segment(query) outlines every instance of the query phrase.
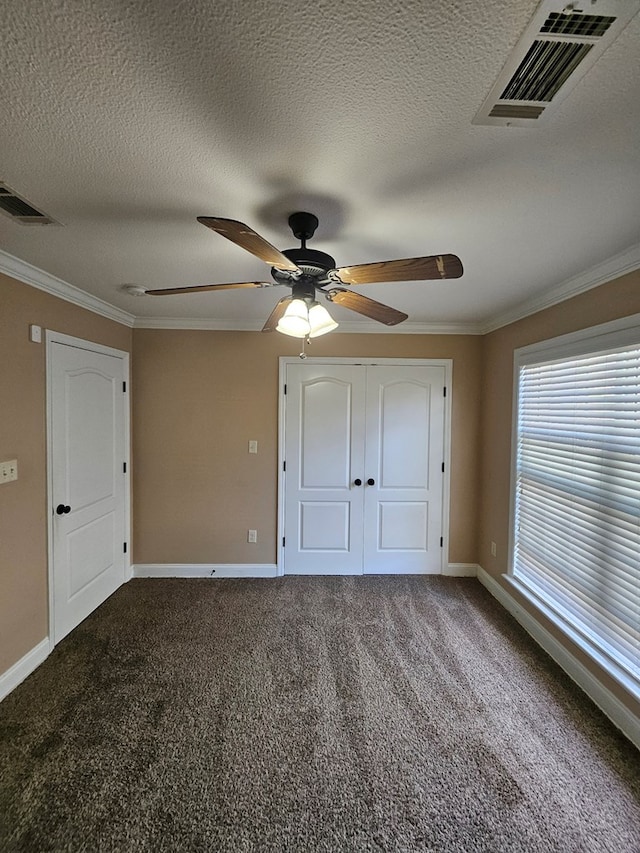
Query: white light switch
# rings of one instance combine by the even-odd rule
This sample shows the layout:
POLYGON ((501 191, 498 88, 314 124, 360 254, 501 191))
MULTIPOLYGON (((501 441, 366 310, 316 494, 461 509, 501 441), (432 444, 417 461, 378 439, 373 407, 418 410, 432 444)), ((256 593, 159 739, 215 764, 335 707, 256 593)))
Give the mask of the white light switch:
POLYGON ((258 450, 258 444, 257 440, 249 440, 248 444, 249 448, 248 452, 251 454, 257 454, 258 450))
POLYGON ((42 330, 40 326, 31 324, 29 328, 30 332, 30 340, 35 343, 41 343, 42 339, 42 330))
POLYGON ((249 529, 248 531, 248 535, 247 540, 249 543, 256 543, 257 541, 257 530, 253 529, 249 529))
POLYGON ((0 463, 0 484, 18 480, 18 474, 17 461, 15 459, 0 463))

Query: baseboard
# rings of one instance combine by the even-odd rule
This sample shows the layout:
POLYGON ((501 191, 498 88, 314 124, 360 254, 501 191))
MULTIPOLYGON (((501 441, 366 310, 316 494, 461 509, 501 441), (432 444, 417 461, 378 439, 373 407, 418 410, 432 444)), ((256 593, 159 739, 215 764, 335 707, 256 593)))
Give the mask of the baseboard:
POLYGON ((277 576, 277 566, 273 564, 168 564, 136 564, 132 566, 133 578, 271 578, 277 576))
POLYGON ((18 661, 0 676, 0 702, 39 666, 48 656, 51 650, 50 642, 47 636, 18 661))
POLYGON ((469 563, 448 563, 442 571, 442 576, 457 577, 477 577, 479 567, 477 564, 469 563))
POLYGON ((520 624, 530 635, 592 700, 624 735, 640 750, 640 720, 591 672, 529 613, 490 575, 479 565, 477 578, 498 601, 520 624))

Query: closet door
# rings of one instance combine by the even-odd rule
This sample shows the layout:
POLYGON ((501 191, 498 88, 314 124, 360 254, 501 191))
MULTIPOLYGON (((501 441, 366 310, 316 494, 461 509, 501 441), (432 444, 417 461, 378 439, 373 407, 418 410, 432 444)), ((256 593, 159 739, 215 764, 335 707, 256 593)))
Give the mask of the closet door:
POLYGON ((364 485, 356 485, 355 481, 362 478, 364 469, 365 393, 362 368, 355 365, 321 365, 304 363, 288 366, 285 423, 285 473, 284 530, 285 534, 284 569, 286 574, 362 574, 363 515, 364 485))
POLYGON ((365 573, 440 573, 442 569, 442 509, 444 442, 444 366, 367 366, 366 393, 366 410, 364 526, 363 545, 365 573))

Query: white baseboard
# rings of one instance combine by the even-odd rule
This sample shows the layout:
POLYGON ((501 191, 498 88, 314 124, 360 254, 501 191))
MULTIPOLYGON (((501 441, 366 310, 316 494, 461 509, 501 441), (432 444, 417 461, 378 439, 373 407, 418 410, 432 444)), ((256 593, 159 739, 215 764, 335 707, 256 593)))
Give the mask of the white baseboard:
POLYGON ((0 676, 0 702, 41 664, 48 656, 51 650, 50 642, 48 637, 46 637, 0 676))
POLYGON ((277 576, 277 566, 270 564, 170 564, 137 564, 132 566, 134 578, 271 578, 277 576))
POLYGON ((470 563, 449 563, 443 570, 442 575, 452 577, 477 577, 477 574, 480 567, 476 564, 470 563))
POLYGON ((482 567, 478 567, 477 578, 499 602, 520 624, 530 635, 590 698, 636 747, 640 750, 640 720, 591 672, 573 655, 527 611, 490 575, 482 567))

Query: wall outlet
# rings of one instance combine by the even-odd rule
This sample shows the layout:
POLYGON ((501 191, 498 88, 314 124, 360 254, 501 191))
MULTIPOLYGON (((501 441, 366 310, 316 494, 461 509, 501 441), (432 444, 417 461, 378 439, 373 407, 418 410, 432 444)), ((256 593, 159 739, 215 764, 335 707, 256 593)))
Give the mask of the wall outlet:
POLYGON ((249 529, 248 531, 247 540, 250 543, 256 543, 257 541, 257 530, 253 529, 249 529))
POLYGON ((491 540, 490 548, 491 556, 496 557, 497 555, 497 547, 495 542, 491 540))
POLYGON ((257 454, 258 450, 258 444, 257 440, 249 440, 248 445, 248 452, 251 454, 257 454))
POLYGON ((18 480, 18 473, 17 460, 14 459, 0 463, 0 484, 18 480))

